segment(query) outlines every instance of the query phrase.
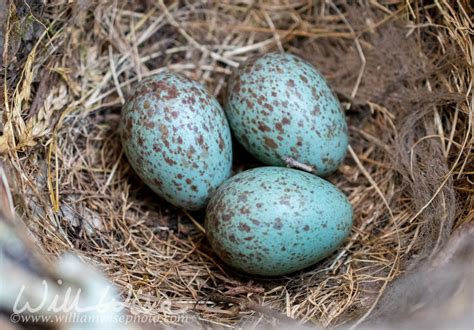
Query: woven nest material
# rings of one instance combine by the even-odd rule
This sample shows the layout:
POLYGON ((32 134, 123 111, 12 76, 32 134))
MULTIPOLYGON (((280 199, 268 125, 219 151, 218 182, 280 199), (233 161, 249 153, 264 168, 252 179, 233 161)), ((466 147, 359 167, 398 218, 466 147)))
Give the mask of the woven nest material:
MULTIPOLYGON (((474 218, 473 207, 473 67, 472 20, 469 1, 351 1, 350 5, 344 1, 153 1, 149 0, 100 2, 30 1, 0 1, 0 22, 4 22, 0 35, 3 40, 0 151, 12 185, 15 209, 38 247, 51 261, 68 250, 105 273, 125 298, 131 292, 137 299, 130 312, 160 314, 161 310, 143 311, 139 302, 169 300, 175 306, 188 309, 193 321, 217 325, 270 324, 279 313, 307 324, 326 326, 396 320, 394 310, 408 319, 413 312, 406 299, 418 284, 402 280, 422 269, 426 275, 447 264, 474 218), (200 81, 220 100, 232 69, 251 56, 271 51, 288 51, 312 62, 327 78, 345 109, 350 131, 350 148, 344 163, 328 179, 345 192, 354 207, 354 226, 350 237, 336 253, 309 269, 287 276, 269 279, 250 278, 223 266, 211 249, 198 225, 204 213, 186 213, 165 203, 140 182, 123 155, 117 131, 121 108, 136 82, 168 68, 200 81)), ((234 171, 260 165, 237 146, 234 171)), ((178 323, 163 316, 163 323, 178 323)))

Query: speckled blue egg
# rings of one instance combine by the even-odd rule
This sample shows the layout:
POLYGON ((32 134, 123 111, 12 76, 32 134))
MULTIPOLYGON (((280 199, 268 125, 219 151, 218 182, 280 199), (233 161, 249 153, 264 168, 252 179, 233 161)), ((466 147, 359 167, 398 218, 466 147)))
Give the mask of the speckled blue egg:
POLYGON ((321 260, 338 248, 350 232, 352 224, 352 207, 345 195, 336 187, 327 181, 307 172, 283 167, 260 167, 237 174, 225 182, 212 197, 206 210, 205 227, 208 238, 214 250, 223 261, 237 269, 247 273, 268 276, 273 276, 285 274, 300 270, 321 260))
POLYGON ((323 76, 309 63, 294 55, 283 53, 269 53, 258 58, 254 58, 241 65, 233 75, 228 85, 225 109, 230 125, 238 141, 252 154, 267 165, 284 166, 289 158, 312 167, 315 174, 322 175, 335 171, 345 157, 348 144, 348 133, 346 120, 339 103, 323 76))
POLYGON ((124 150, 132 167, 143 181, 157 194, 175 206, 191 210, 200 209, 206 205, 210 196, 222 182, 230 176, 232 157, 232 151, 230 129, 223 110, 216 99, 208 93, 201 84, 177 73, 165 72, 151 77, 140 84, 123 108, 120 126, 121 137, 124 150))

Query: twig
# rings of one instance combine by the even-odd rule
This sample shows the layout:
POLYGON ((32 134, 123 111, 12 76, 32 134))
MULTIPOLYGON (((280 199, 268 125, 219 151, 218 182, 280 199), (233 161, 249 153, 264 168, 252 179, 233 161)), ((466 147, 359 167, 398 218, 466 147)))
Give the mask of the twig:
POLYGON ((282 158, 284 162, 285 162, 288 167, 299 169, 312 173, 315 173, 316 171, 315 167, 313 166, 301 163, 294 159, 290 157, 285 157, 287 156, 283 157, 282 158))
POLYGON ((113 50, 111 45, 110 44, 108 48, 109 52, 109 55, 110 67, 114 83, 122 105, 125 103, 125 99, 119 82, 116 67, 113 56, 113 50))
POLYGON ((205 228, 195 219, 194 218, 189 212, 183 209, 183 211, 193 223, 201 232, 205 234, 206 232, 205 228))

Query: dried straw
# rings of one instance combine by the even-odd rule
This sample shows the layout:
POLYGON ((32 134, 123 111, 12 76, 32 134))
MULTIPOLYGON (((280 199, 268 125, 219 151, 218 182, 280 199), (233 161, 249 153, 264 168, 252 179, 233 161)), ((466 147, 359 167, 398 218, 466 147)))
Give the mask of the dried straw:
MULTIPOLYGON (((423 1, 424 5, 407 1, 359 1, 349 5, 344 1, 172 1, 94 2, 85 0, 76 2, 50 1, 0 2, 10 12, 3 27, 2 116, 0 150, 11 176, 16 210, 26 224, 39 249, 52 259, 68 250, 104 271, 125 297, 131 291, 137 302, 171 300, 175 307, 187 307, 198 321, 221 326, 237 325, 254 316, 253 324, 272 322, 276 311, 305 323, 323 326, 362 322, 380 308, 375 305, 391 292, 390 283, 437 253, 443 247, 454 229, 473 221, 473 78, 472 19, 468 1, 423 1), (345 245, 331 257, 307 270, 277 279, 250 279, 223 266, 208 246, 204 235, 195 222, 202 222, 202 213, 186 214, 158 199, 137 179, 122 153, 117 131, 121 106, 137 81, 168 68, 204 83, 220 100, 232 69, 251 55, 284 49, 312 61, 327 77, 347 111, 351 138, 350 152, 337 173, 328 178, 347 194, 355 210, 354 228, 345 245)), ((258 165, 241 151, 237 153, 236 170, 258 165)), ((137 303, 134 312, 144 312, 137 303)))

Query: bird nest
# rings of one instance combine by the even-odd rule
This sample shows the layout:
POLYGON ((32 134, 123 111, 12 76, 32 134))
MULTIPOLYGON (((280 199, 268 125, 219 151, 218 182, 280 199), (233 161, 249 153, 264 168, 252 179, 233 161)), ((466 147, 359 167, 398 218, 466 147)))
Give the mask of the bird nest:
MULTIPOLYGON (((64 252, 72 252, 104 273, 124 297, 134 296, 129 312, 162 316, 161 323, 176 324, 182 321, 168 318, 159 310, 142 308, 145 302, 169 301, 176 308, 185 309, 190 321, 224 326, 273 324, 288 317, 304 324, 334 326, 372 322, 398 322, 420 317, 411 307, 424 301, 420 289, 433 286, 429 276, 466 254, 457 252, 473 220, 472 181, 473 107, 472 90, 473 29, 468 1, 353 1, 231 1, 163 1, 139 0, 127 2, 0 1, 1 36, 3 40, 0 153, 12 187, 15 210, 38 248, 51 263, 64 252), (202 230, 203 212, 186 212, 173 207, 152 193, 135 175, 122 151, 117 130, 121 108, 136 82, 169 68, 201 82, 221 101, 231 71, 247 58, 271 51, 285 51, 304 57, 324 74, 341 102, 349 124, 350 144, 348 155, 336 173, 327 178, 346 194, 354 208, 354 224, 351 235, 333 255, 306 270, 276 278, 255 278, 233 271, 221 263, 211 249, 202 230), (406 280, 421 273, 424 281, 406 280)), ((237 145, 234 158, 234 172, 260 165, 237 145)), ((460 290, 453 290, 436 308, 446 306, 460 290)), ((433 279, 435 286, 441 287, 442 279, 433 279)))

